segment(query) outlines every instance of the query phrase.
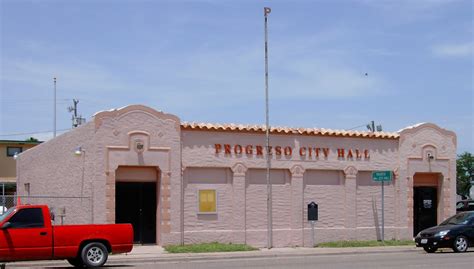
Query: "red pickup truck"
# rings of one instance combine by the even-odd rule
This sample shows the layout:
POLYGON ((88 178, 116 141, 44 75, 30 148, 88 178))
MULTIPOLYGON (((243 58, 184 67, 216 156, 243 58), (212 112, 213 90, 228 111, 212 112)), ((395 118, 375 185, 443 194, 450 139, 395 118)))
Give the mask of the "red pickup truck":
POLYGON ((67 259, 70 264, 76 267, 99 267, 105 264, 109 253, 121 253, 130 252, 133 247, 133 229, 130 224, 68 225, 52 226, 49 208, 45 205, 21 205, 11 208, 0 217, 0 262, 6 262, 28 260, 67 259))

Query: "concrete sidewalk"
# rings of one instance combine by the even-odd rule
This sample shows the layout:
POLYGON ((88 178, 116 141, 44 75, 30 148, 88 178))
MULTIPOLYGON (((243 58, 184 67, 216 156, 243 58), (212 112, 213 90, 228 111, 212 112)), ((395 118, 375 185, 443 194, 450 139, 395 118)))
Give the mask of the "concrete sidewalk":
POLYGON ((296 256, 334 255, 343 254, 386 253, 393 253, 419 251, 422 250, 413 246, 397 246, 375 247, 340 248, 282 248, 262 249, 254 251, 224 252, 202 253, 167 253, 161 246, 135 246, 131 253, 125 254, 113 255, 109 257, 109 262, 118 263, 136 260, 154 260, 166 262, 179 261, 202 260, 210 260, 231 259, 248 258, 271 257, 296 256))
MULTIPOLYGON (((176 254, 168 253, 160 246, 148 246, 136 245, 131 252, 126 254, 110 255, 108 260, 107 265, 123 265, 147 262, 158 263, 196 261, 209 260, 207 261, 230 259, 253 259, 275 257, 293 257, 333 255, 348 254, 363 254, 392 253, 422 251, 422 249, 418 249, 414 246, 397 246, 375 247, 339 248, 282 248, 262 249, 254 251, 226 252, 202 253, 182 253, 176 254)), ((12 267, 44 267, 66 265, 66 261, 36 261, 32 262, 19 262, 7 264, 7 268, 12 267)))

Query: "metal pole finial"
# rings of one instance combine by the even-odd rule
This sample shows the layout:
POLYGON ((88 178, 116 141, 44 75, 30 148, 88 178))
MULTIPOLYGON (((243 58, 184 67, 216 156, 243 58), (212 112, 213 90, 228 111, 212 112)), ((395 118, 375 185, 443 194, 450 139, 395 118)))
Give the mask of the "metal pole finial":
POLYGON ((264 7, 264 15, 266 16, 271 13, 271 8, 269 7, 264 7))

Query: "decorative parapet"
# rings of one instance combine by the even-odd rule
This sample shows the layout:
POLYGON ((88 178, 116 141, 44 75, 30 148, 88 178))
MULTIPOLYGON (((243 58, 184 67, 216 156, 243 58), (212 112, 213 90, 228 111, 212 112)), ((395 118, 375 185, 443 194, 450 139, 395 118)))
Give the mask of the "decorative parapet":
POLYGON ((165 120, 170 120, 175 122, 175 128, 179 133, 180 129, 180 120, 177 116, 170 114, 165 113, 143 105, 130 105, 117 109, 97 112, 93 117, 94 117, 95 128, 97 129, 101 126, 104 119, 115 118, 119 118, 130 113, 137 112, 147 114, 153 117, 165 120))

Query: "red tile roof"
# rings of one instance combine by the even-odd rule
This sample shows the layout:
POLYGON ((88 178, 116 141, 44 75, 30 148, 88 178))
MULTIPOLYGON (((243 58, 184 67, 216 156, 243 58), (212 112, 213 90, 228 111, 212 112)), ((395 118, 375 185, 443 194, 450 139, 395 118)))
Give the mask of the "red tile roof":
MULTIPOLYGON (((304 135, 327 136, 352 137, 369 138, 392 139, 399 139, 399 133, 379 132, 352 131, 342 130, 335 130, 320 128, 301 128, 279 127, 271 127, 270 132, 273 134, 289 134, 304 135)), ((183 130, 212 131, 244 132, 257 133, 265 133, 266 129, 265 125, 253 125, 231 124, 192 123, 184 122, 180 124, 183 130)))

